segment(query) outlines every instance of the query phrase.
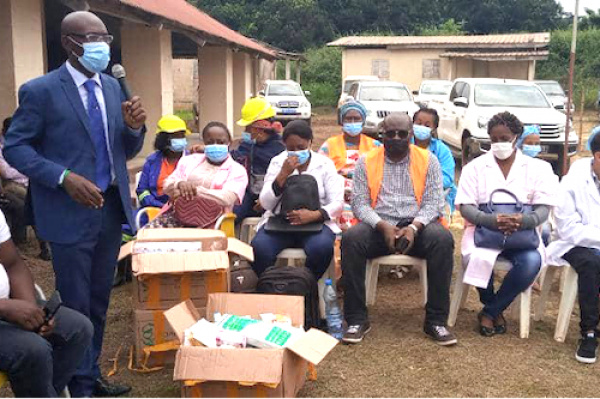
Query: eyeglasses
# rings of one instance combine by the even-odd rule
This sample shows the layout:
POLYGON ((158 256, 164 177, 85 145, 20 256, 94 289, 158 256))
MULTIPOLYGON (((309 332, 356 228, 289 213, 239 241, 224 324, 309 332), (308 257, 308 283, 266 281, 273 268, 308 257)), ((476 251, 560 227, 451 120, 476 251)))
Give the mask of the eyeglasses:
POLYGON ((104 42, 108 44, 111 44, 115 38, 111 35, 91 34, 82 35, 84 34, 78 34, 72 33, 68 35, 71 36, 85 38, 85 43, 94 42, 104 42))
POLYGON ((403 130, 391 130, 389 131, 385 131, 381 134, 386 138, 390 139, 394 139, 396 137, 400 138, 398 139, 403 139, 408 137, 409 135, 409 131, 403 130))

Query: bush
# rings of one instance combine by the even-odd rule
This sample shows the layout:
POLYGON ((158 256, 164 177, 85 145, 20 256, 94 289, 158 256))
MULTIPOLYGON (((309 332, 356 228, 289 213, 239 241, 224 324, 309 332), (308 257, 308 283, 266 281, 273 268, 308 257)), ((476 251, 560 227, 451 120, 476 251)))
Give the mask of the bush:
MULTIPOLYGON (((582 93, 584 89, 586 108, 594 108, 600 86, 600 43, 600 29, 588 29, 578 32, 576 65, 575 67, 573 101, 578 109, 580 106, 582 93)), ((565 90, 568 88, 570 51, 572 34, 570 30, 552 32, 549 49, 550 53, 548 60, 538 62, 536 74, 536 79, 547 79, 559 81, 565 90)))

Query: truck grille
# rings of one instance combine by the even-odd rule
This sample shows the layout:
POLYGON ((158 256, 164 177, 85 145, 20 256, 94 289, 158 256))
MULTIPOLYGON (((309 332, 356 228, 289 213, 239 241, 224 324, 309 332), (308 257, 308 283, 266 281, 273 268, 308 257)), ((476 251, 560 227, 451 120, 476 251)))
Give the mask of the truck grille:
POLYGON ((558 138, 564 129, 559 128, 559 126, 554 124, 540 124, 541 132, 541 138, 558 138))
POLYGON ((299 102, 295 101, 283 101, 278 103, 278 107, 281 108, 298 108, 299 106, 299 102))
POLYGON ((384 118, 388 116, 390 114, 394 112, 399 113, 403 113, 408 114, 408 112, 404 111, 384 111, 381 110, 377 111, 377 117, 380 118, 384 118))

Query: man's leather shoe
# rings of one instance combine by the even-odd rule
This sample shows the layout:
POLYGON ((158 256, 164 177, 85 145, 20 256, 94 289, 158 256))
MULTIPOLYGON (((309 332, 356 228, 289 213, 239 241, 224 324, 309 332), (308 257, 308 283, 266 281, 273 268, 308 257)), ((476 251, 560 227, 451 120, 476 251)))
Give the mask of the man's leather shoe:
POLYGON ((127 385, 111 384, 106 379, 102 378, 97 379, 95 383, 93 394, 94 397, 115 397, 123 395, 131 391, 131 387, 127 385))

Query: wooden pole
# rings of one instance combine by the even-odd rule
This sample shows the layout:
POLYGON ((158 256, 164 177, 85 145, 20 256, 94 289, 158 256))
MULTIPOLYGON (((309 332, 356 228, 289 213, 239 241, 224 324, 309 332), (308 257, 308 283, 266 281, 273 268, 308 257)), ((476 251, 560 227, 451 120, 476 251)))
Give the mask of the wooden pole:
POLYGON ((579 117, 578 138, 579 136, 578 152, 584 151, 583 150, 583 124, 584 112, 586 93, 586 86, 587 88, 586 84, 582 85, 582 89, 580 107, 579 117))
POLYGON ((579 0, 576 0, 575 5, 575 10, 573 20, 573 28, 569 69, 569 80, 567 108, 566 113, 565 136, 563 154, 562 176, 567 175, 569 162, 568 157, 569 138, 571 115, 571 108, 573 101, 573 85, 576 54, 577 36, 578 22, 579 0))

